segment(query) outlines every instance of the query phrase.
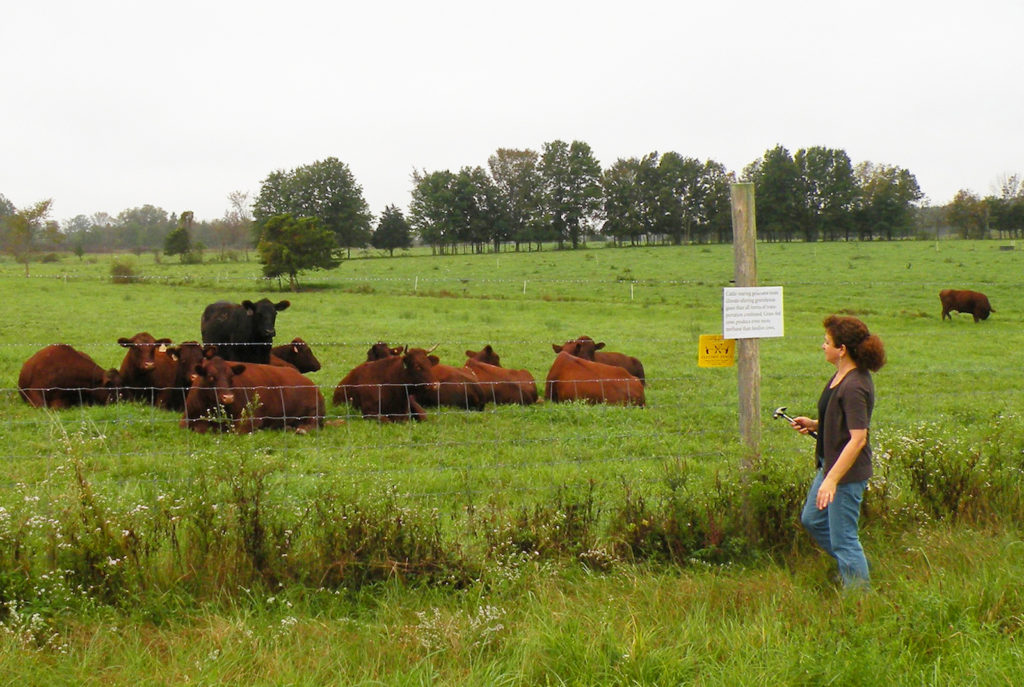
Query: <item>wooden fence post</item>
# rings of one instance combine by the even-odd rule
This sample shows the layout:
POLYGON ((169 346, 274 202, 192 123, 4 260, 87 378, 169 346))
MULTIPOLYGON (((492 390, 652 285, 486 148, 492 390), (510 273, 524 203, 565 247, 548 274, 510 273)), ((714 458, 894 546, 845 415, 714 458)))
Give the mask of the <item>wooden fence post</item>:
MULTIPOLYGON (((743 338, 736 341, 738 384, 739 426, 741 439, 748 448, 750 459, 756 458, 760 452, 760 393, 759 338, 743 338)), ((731 185, 731 195, 735 273, 735 287, 757 287, 755 200, 753 183, 735 183, 731 185)))

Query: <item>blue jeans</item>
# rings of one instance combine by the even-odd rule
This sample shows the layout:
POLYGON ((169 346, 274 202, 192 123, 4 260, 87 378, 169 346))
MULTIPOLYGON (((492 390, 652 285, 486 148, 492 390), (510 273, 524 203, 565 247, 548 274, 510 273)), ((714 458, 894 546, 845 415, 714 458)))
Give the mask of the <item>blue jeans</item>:
POLYGON ((808 492, 801 516, 801 523, 819 545, 837 561, 840 574, 845 587, 867 586, 869 581, 868 565, 858 535, 860 508, 866 481, 838 484, 833 502, 822 511, 817 508, 816 497, 824 476, 820 468, 808 492))

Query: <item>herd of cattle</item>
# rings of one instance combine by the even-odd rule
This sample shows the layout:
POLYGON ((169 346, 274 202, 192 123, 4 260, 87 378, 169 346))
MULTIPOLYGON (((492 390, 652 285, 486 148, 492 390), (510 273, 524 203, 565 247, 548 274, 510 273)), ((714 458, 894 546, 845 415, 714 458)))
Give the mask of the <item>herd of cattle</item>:
MULTIPOLYGON (((297 337, 288 345, 273 346, 277 313, 290 307, 287 299, 274 304, 266 298, 237 304, 222 301, 206 306, 201 321, 202 343, 191 341, 173 345, 171 339, 157 339, 145 332, 117 340, 127 351, 119 369, 104 370, 87 355, 63 343, 42 348, 24 363, 19 378, 19 392, 31 406, 57 408, 86 404, 106 404, 121 400, 140 401, 183 414, 180 425, 202 433, 212 430, 246 432, 261 428, 291 428, 301 433, 324 424, 327 415, 324 395, 304 373, 320 371, 320 364, 307 343, 297 337)), ((366 359, 344 376, 333 391, 333 404, 352 406, 364 416, 386 421, 425 420, 425 407, 448 406, 481 411, 487 403, 531 405, 540 401, 536 381, 528 370, 502 368, 499 357, 489 344, 479 351, 466 351, 467 359, 461 368, 442 364, 432 349, 393 347, 381 342, 371 345, 366 359)), ((552 402, 575 401, 644 406, 645 374, 641 362, 633 356, 601 350, 605 345, 585 335, 553 347, 556 356, 545 379, 544 398, 552 402)), ((987 297, 980 292, 948 289, 940 291, 943 320, 953 311, 971 314, 977 323, 993 312, 987 297)))
MULTIPOLYGON (((146 332, 117 340, 127 351, 119 369, 105 370, 86 354, 62 343, 40 349, 23 364, 18 383, 21 396, 34 407, 62 408, 76 405, 139 401, 183 414, 180 425, 201 433, 211 430, 245 433, 262 428, 290 428, 302 433, 324 424, 327 414, 323 392, 304 373, 320 371, 320 364, 308 344, 298 337, 287 345, 273 346, 277 313, 289 307, 290 302, 263 300, 238 304, 221 301, 207 306, 201 320, 202 340, 173 344, 169 338, 158 339, 146 332)), ((366 361, 353 368, 334 388, 333 404, 352 406, 364 416, 390 421, 427 418, 424 407, 449 406, 481 411, 487 403, 531 405, 540 401, 536 381, 528 370, 502 368, 499 357, 489 344, 479 351, 466 351, 467 359, 462 367, 443 365, 431 349, 390 346, 381 341, 370 347, 366 361)), ((645 377, 642 363, 633 356, 601 350, 605 344, 583 336, 553 347, 556 357, 545 380, 544 397, 553 402, 579 400, 588 402, 644 406, 645 377)))

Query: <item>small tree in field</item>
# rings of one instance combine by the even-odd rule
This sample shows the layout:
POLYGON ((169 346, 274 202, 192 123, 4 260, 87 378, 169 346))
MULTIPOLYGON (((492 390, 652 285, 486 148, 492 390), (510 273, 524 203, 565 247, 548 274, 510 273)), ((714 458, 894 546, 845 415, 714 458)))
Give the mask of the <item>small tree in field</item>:
POLYGON ((393 205, 389 205, 381 215, 378 226, 371 239, 371 245, 375 248, 388 250, 391 256, 396 248, 407 249, 412 246, 411 228, 400 209, 393 205))
POLYGON ((167 255, 179 255, 182 262, 188 262, 193 250, 189 231, 193 222, 193 215, 192 211, 187 211, 182 213, 176 228, 167 235, 164 242, 164 253, 167 255))
POLYGON ((290 290, 298 290, 297 273, 313 269, 334 269, 342 261, 336 256, 337 244, 333 233, 321 227, 316 217, 295 218, 288 214, 274 216, 264 223, 261 238, 257 246, 264 275, 269 278, 279 278, 284 275, 288 275, 290 290))

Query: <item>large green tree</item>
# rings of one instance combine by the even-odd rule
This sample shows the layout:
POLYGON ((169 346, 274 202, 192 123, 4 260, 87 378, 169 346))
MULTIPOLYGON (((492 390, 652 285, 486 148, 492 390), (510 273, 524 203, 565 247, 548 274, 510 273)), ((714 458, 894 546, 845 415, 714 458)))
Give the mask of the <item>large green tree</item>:
POLYGON ((263 182, 258 196, 253 206, 254 230, 257 243, 261 237, 267 222, 276 215, 289 214, 296 218, 317 217, 321 227, 333 233, 337 247, 348 249, 370 245, 372 215, 363 196, 363 191, 346 164, 333 157, 287 171, 280 170, 270 173, 263 182))
POLYGON ((814 240, 820 236, 832 241, 841 236, 848 241, 854 226, 854 211, 858 201, 859 190, 853 167, 847 153, 842 150, 817 146, 798 150, 793 159, 800 176, 801 230, 806 240, 814 240))
POLYGON ((541 159, 542 195, 546 223, 561 248, 567 242, 574 248, 579 247, 587 231, 595 220, 602 204, 601 179, 601 168, 589 145, 580 141, 574 141, 570 144, 560 140, 544 143, 541 159))
MULTIPOLYGON (((800 171, 789 151, 781 145, 777 145, 744 169, 744 177, 755 184, 757 220, 758 233, 770 241, 781 240, 792 240, 799 227, 803 226, 802 218, 803 212, 801 200, 802 196, 800 171)), ((808 240, 815 240, 814 236, 804 237, 808 240)))
POLYGON ((507 240, 510 236, 508 225, 503 205, 499 200, 500 193, 493 181, 482 167, 463 167, 455 177, 453 200, 459 240, 473 247, 474 251, 481 252, 486 244, 491 243, 495 252, 500 250, 501 243, 507 240))
POLYGON ((858 164, 855 171, 858 180, 860 202, 855 217, 860 238, 869 240, 876 236, 888 239, 914 235, 916 204, 923 198, 923 194, 914 175, 904 168, 890 165, 878 165, 868 162, 858 164))
POLYGON ((340 258, 336 254, 338 250, 334 233, 321 227, 316 217, 295 218, 286 214, 272 217, 264 222, 261 238, 257 246, 264 275, 270 279, 288 275, 291 290, 298 290, 298 273, 318 269, 333 269, 341 263, 340 258))
POLYGON ((412 229, 401 210, 394 205, 388 205, 381 215, 371 240, 371 245, 375 248, 389 251, 392 257, 395 249, 409 249, 412 245, 412 229))
POLYGON ((507 223, 508 237, 514 244, 517 252, 523 242, 529 245, 532 241, 541 240, 536 236, 542 225, 543 211, 541 194, 542 180, 539 169, 539 155, 536 151, 528 149, 511 149, 501 148, 488 158, 488 165, 491 178, 498 192, 498 202, 502 204, 502 211, 507 223))
MULTIPOLYGON (((32 253, 37 247, 37 243, 43 238, 48 226, 53 227, 55 223, 49 224, 47 219, 53 202, 50 198, 39 202, 32 206, 18 210, 0 217, 0 246, 18 262, 24 265, 26 278, 30 274, 29 265, 32 253)), ((4 208, 6 212, 10 208, 4 208)))
POLYGON ((985 202, 972 192, 966 189, 962 189, 956 193, 948 207, 946 217, 950 225, 957 230, 962 238, 987 238, 988 222, 988 214, 985 202))
POLYGON ((638 242, 644 233, 644 220, 641 216, 642 206, 640 199, 641 190, 640 173, 641 161, 637 158, 620 158, 602 172, 602 189, 604 205, 604 221, 602 227, 602 234, 613 239, 617 244, 628 240, 631 244, 638 242))
POLYGON ((410 224, 423 242, 431 246, 433 251, 444 253, 448 247, 454 247, 458 240, 458 224, 455 217, 454 200, 456 175, 448 170, 429 172, 414 171, 412 177, 414 186, 411 194, 410 211, 410 224))

